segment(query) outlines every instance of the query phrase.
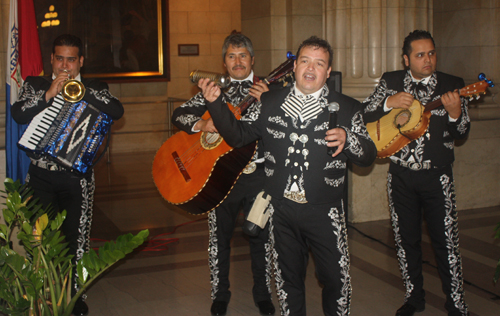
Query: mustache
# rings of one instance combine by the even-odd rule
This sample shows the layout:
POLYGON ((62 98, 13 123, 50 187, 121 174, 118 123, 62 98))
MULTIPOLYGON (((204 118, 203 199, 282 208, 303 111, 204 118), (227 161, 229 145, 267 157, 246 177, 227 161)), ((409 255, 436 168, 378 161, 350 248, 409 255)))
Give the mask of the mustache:
POLYGON ((247 68, 243 65, 236 65, 231 69, 234 70, 237 68, 241 68, 245 69, 247 68))

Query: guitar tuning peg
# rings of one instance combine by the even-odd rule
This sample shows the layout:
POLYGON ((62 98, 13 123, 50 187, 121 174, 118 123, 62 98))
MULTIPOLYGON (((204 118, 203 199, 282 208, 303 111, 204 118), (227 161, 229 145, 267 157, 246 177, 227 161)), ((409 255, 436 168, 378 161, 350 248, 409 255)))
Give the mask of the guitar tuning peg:
POLYGON ((480 99, 480 95, 477 95, 476 98, 476 100, 479 100, 480 99))
POLYGON ((494 82, 493 84, 492 80, 486 78, 486 77, 484 73, 480 73, 478 76, 479 80, 484 81, 490 86, 488 87, 494 87, 494 82))
POLYGON ((287 59, 291 59, 295 60, 296 58, 296 56, 290 51, 288 51, 286 55, 287 59))

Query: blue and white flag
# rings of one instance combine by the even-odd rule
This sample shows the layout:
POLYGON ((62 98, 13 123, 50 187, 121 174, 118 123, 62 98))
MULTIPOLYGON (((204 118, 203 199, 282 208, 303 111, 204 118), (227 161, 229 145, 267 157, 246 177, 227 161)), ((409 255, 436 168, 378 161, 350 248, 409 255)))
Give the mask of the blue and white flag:
POLYGON ((10 0, 10 9, 7 54, 6 103, 6 176, 15 180, 19 179, 23 183, 27 173, 30 161, 25 152, 18 149, 17 144, 18 140, 26 129, 28 125, 19 125, 12 119, 11 112, 11 107, 17 100, 19 92, 27 76, 38 76, 43 74, 43 67, 35 14, 33 0, 10 0))

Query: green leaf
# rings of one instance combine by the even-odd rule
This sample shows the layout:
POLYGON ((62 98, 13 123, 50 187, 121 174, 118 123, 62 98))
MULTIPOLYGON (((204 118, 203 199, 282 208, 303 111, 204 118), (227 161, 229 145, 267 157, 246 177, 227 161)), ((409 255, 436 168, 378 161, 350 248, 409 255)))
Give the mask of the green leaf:
POLYGON ((85 283, 88 277, 88 274, 86 270, 83 266, 81 261, 80 260, 77 264, 77 268, 78 276, 79 280, 83 283, 85 283))
POLYGON ((29 235, 33 233, 33 227, 27 222, 23 222, 22 224, 22 228, 24 232, 25 233, 29 235))
MULTIPOLYGON (((10 224, 13 220, 15 216, 14 212, 10 210, 11 209, 9 206, 9 209, 5 209, 3 211, 3 217, 6 223, 10 224)), ((8 199, 7 202, 7 207, 10 201, 8 199)))
POLYGON ((6 225, 4 224, 0 224, 0 238, 5 239, 3 240, 7 240, 8 229, 6 225))

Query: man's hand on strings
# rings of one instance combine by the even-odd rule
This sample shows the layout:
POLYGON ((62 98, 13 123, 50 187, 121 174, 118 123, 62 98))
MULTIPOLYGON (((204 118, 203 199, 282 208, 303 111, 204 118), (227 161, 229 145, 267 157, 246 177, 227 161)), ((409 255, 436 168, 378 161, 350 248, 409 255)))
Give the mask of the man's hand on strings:
POLYGON ((456 91, 451 91, 446 93, 441 96, 441 100, 445 109, 448 113, 449 116, 454 119, 458 119, 460 116, 462 111, 461 108, 461 103, 460 96, 457 89, 456 91))
POLYGON ((399 92, 387 98, 386 102, 386 106, 389 108, 401 108, 408 109, 412 104, 414 100, 414 98, 412 94, 404 92, 399 92))
POLYGON ((218 132, 215 126, 214 125, 212 118, 207 119, 209 120, 204 120, 202 119, 197 122, 193 128, 194 130, 198 130, 203 132, 218 133, 218 132))

